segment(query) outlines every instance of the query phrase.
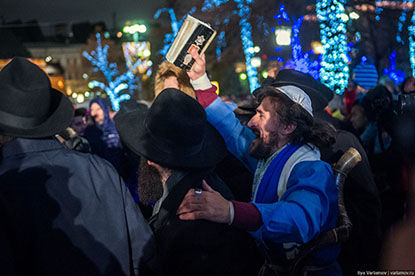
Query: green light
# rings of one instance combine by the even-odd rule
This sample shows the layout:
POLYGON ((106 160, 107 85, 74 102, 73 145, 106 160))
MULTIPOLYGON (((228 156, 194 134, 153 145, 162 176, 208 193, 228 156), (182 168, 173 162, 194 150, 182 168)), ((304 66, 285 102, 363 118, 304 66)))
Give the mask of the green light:
POLYGON ((263 71, 262 73, 262 77, 265 79, 268 78, 268 72, 267 71, 263 71))
POLYGON ((90 83, 89 81, 88 86, 91 90, 92 88, 93 90, 94 86, 91 81, 90 83))
POLYGON ((241 73, 239 76, 240 79, 242 80, 246 80, 247 79, 247 75, 245 73, 241 73))

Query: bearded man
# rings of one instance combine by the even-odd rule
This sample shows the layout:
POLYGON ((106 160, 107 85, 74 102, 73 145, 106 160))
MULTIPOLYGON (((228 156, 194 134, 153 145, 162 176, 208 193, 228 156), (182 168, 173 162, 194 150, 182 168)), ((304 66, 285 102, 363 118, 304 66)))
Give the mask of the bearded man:
MULTIPOLYGON (((202 219, 230 224, 236 227, 251 231, 253 235, 266 250, 275 271, 286 270, 289 263, 297 254, 300 245, 306 243, 319 234, 335 227, 337 216, 337 190, 330 165, 320 160, 320 153, 317 147, 334 142, 334 129, 323 123, 316 123, 313 118, 313 105, 319 104, 318 100, 311 102, 309 94, 315 93, 314 89, 301 88, 289 82, 277 88, 273 87, 261 88, 258 107, 255 114, 245 127, 241 125, 230 108, 220 100, 214 92, 216 88, 210 84, 205 72, 205 60, 195 51, 191 51, 192 56, 195 60, 193 67, 188 73, 199 101, 206 111, 208 120, 222 135, 229 151, 242 161, 254 174, 252 203, 226 200, 207 185, 202 194, 196 194, 190 189, 178 210, 181 219, 188 220, 202 219)), ((309 258, 303 272, 307 275, 342 275, 336 260, 339 249, 336 245, 319 250, 309 258)))
POLYGON ((143 119, 138 111, 124 113, 115 119, 116 126, 124 144, 143 158, 141 165, 139 188, 140 201, 156 201, 152 216, 149 221, 155 235, 159 255, 161 275, 180 275, 184 276, 203 275, 207 276, 256 275, 260 265, 258 253, 253 239, 243 231, 223 224, 206 221, 184 221, 179 219, 176 212, 185 195, 189 189, 195 189, 198 194, 202 185, 202 180, 206 179, 224 198, 231 200, 233 197, 229 189, 213 171, 214 166, 222 160, 226 153, 224 141, 214 128, 208 124, 204 110, 197 101, 183 92, 174 88, 166 88, 156 98, 143 119))

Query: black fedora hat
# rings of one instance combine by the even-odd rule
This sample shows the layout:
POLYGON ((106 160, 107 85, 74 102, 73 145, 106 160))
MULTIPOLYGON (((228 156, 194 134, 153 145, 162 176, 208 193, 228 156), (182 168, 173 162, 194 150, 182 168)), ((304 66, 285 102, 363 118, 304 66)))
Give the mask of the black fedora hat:
POLYGON ((173 88, 169 88, 164 90, 157 96, 152 105, 145 115, 138 110, 121 114, 116 121, 116 127, 122 140, 132 151, 154 162, 166 167, 173 168, 182 168, 193 169, 211 167, 215 165, 225 157, 226 153, 226 147, 222 137, 207 121, 205 112, 201 105, 194 99, 179 90, 173 88))
POLYGON ((48 76, 37 66, 26 59, 21 57, 16 57, 0 71, 0 133, 17 137, 30 138, 39 138, 51 136, 64 130, 70 125, 73 115, 74 109, 69 99, 60 92, 52 88, 48 76))
MULTIPOLYGON (((332 99, 334 95, 332 90, 317 80, 314 79, 311 75, 298 71, 291 69, 282 69, 278 74, 275 79, 269 85, 276 87, 292 85, 298 87, 304 91, 310 98, 312 103, 312 109, 316 112, 324 109, 332 99)), ((252 93, 257 97, 260 91, 258 89, 252 93)))

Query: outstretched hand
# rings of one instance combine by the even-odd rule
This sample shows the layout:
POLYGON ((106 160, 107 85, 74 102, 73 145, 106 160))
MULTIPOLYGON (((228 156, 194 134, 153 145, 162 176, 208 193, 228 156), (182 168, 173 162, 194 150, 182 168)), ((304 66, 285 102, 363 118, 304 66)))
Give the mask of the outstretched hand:
POLYGON ((215 222, 222 223, 228 223, 230 219, 229 201, 222 197, 219 193, 214 190, 203 180, 202 184, 203 190, 201 193, 195 193, 195 189, 190 189, 184 198, 181 204, 178 209, 177 213, 180 219, 185 220, 190 220, 203 219, 215 222))
POLYGON ((192 57, 195 61, 190 71, 187 71, 187 73, 189 77, 191 80, 195 80, 201 77, 205 74, 206 70, 206 66, 205 55, 203 54, 200 56, 197 50, 193 48, 190 51, 190 53, 192 57))

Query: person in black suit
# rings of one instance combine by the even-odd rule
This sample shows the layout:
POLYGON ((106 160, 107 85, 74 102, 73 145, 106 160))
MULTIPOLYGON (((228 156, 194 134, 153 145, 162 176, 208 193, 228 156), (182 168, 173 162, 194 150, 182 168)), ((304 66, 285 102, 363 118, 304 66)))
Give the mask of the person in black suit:
MULTIPOLYGON (((183 221, 178 218, 177 210, 185 195, 191 188, 195 194, 203 193, 202 189, 213 189, 229 200, 233 198, 229 189, 221 179, 212 171, 215 165, 221 161, 226 153, 224 141, 214 128, 208 124, 204 110, 197 101, 179 90, 173 88, 169 88, 162 91, 155 100, 144 119, 139 119, 139 112, 130 112, 119 116, 116 120, 116 127, 125 145, 147 160, 142 163, 140 174, 144 176, 139 184, 139 189, 146 189, 149 185, 154 197, 154 185, 159 185, 160 189, 150 222, 155 235, 162 275, 256 275, 262 262, 261 256, 258 252, 255 244, 247 232, 233 228, 226 224, 221 224, 202 220, 198 221, 183 221), (149 183, 145 183, 145 179, 150 179, 149 183), (145 174, 152 174, 148 178, 145 174)), ((140 192, 140 200, 144 198, 140 192)))

